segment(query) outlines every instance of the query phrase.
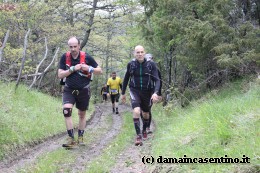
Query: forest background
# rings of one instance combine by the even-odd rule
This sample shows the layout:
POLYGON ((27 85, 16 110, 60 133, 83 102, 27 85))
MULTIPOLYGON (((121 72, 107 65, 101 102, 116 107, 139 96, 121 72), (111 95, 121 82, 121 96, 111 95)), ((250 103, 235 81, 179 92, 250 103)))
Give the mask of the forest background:
POLYGON ((148 53, 152 53, 162 73, 163 79, 163 90, 164 102, 172 101, 183 106, 187 105, 194 98, 198 98, 205 92, 220 86, 226 82, 252 73, 259 74, 260 41, 260 32, 259 28, 260 20, 260 5, 258 0, 148 0, 70 0, 63 1, 53 0, 14 0, 2 0, 0 6, 0 36, 1 40, 0 51, 0 77, 3 82, 16 81, 16 87, 21 82, 28 85, 28 90, 34 88, 55 96, 59 96, 61 91, 57 74, 60 56, 67 51, 67 41, 70 36, 77 36, 81 41, 81 49, 95 58, 103 69, 104 75, 95 77, 92 86, 92 90, 95 97, 95 102, 99 100, 100 90, 112 71, 116 71, 123 78, 127 62, 133 58, 132 50, 138 44, 144 45, 148 53))
MULTIPOLYGON (((227 155, 231 157, 239 157, 243 154, 251 158, 251 164, 239 165, 222 164, 202 165, 166 165, 165 170, 176 170, 187 172, 197 170, 207 172, 259 172, 259 106, 260 20, 260 2, 256 0, 105 0, 68 0, 64 1, 52 0, 1 0, 0 5, 0 87, 0 111, 1 119, 0 158, 2 159, 17 148, 27 146, 33 142, 37 144, 48 137, 64 130, 63 118, 52 118, 60 114, 60 104, 61 88, 57 73, 60 57, 68 50, 67 41, 73 35, 81 40, 81 49, 94 57, 103 70, 103 75, 94 76, 91 87, 92 92, 91 107, 92 112, 94 104, 101 101, 100 91, 113 70, 122 78, 126 69, 126 64, 133 58, 133 50, 135 46, 141 44, 146 48, 147 53, 152 53, 162 75, 163 89, 163 108, 160 104, 153 107, 154 122, 158 128, 154 131, 155 137, 149 150, 153 156, 167 155, 181 157, 185 154, 192 156, 200 156, 213 157, 227 155), (48 119, 54 120, 51 124, 48 119), (46 94, 53 96, 48 98, 46 94)), ((115 158, 115 151, 119 154, 132 143, 133 132, 128 125, 132 123, 131 115, 129 111, 123 118, 124 124, 120 139, 121 143, 114 141, 115 145, 109 145, 108 150, 99 157, 94 159, 90 172, 108 172, 112 167, 110 162, 118 162, 115 158), (111 152, 109 159, 105 156, 111 152)), ((36 165, 36 169, 61 169, 52 161, 54 167, 46 167, 52 159, 56 161, 56 155, 47 163, 36 165)), ((66 163, 65 156, 68 152, 57 150, 62 153, 59 158, 66 163)), ((133 168, 137 160, 127 162, 123 160, 126 165, 133 168)), ((150 168, 162 173, 161 165, 150 168)), ((112 123, 112 116, 107 116, 108 122, 112 123)))

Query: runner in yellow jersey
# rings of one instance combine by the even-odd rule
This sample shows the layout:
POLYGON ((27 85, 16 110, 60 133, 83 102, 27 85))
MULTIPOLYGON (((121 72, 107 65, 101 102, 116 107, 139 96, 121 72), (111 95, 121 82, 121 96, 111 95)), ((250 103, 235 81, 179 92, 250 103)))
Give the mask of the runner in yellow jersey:
POLYGON ((116 72, 112 72, 111 77, 108 79, 107 84, 107 96, 111 98, 112 106, 113 114, 115 111, 117 115, 120 112, 118 112, 119 96, 120 96, 119 93, 119 89, 122 89, 122 82, 121 78, 116 76, 116 72))

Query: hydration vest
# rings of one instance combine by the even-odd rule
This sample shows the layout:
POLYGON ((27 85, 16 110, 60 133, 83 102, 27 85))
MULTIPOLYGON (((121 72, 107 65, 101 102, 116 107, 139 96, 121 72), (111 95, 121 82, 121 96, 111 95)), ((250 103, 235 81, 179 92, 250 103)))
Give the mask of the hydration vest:
MULTIPOLYGON (((153 82, 151 78, 153 68, 152 63, 153 62, 149 61, 146 60, 144 68, 142 70, 143 75, 140 80, 144 78, 148 79, 147 85, 141 85, 141 89, 142 87, 145 88, 152 88, 150 89, 154 88, 154 86, 153 82)), ((134 73, 137 71, 140 71, 138 66, 139 66, 136 59, 132 59, 130 63, 130 68, 129 70, 131 78, 130 80, 135 88, 137 85, 137 80, 140 81, 138 80, 140 79, 135 79, 134 73)), ((141 82, 143 82, 142 80, 141 82)))
MULTIPOLYGON (((69 69, 71 66, 71 59, 72 57, 69 51, 67 52, 66 53, 66 65, 69 69)), ((86 53, 82 51, 80 51, 80 64, 87 64, 86 61, 86 53)), ((80 75, 91 79, 92 75, 92 74, 86 71, 78 71, 78 72, 80 75)))

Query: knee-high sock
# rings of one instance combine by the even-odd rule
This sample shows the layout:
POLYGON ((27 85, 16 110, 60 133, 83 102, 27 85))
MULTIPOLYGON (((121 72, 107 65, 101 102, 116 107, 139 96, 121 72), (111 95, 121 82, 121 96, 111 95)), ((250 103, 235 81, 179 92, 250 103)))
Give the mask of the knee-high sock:
POLYGON ((139 118, 133 118, 135 128, 137 136, 138 135, 140 134, 140 122, 139 118))
POLYGON ((68 135, 73 138, 74 138, 74 129, 71 129, 67 130, 68 135))
POLYGON ((143 132, 145 132, 147 127, 148 127, 149 123, 149 119, 147 119, 143 118, 143 132))
POLYGON ((84 130, 78 130, 78 136, 83 136, 84 132, 84 130))

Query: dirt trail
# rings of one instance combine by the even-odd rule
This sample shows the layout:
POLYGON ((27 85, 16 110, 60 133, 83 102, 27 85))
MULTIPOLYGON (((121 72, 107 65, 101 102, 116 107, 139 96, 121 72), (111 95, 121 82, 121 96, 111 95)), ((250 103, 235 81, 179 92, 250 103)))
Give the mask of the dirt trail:
MULTIPOLYGON (((93 142, 84 147, 80 147, 79 149, 72 151, 77 155, 77 160, 73 163, 68 164, 61 166, 66 170, 70 170, 70 172, 83 172, 86 168, 86 164, 94 158, 102 153, 103 151, 109 144, 119 133, 121 129, 123 112, 131 111, 130 106, 124 105, 119 105, 119 109, 122 114, 120 115, 112 114, 112 124, 108 125, 106 116, 111 116, 111 103, 106 103, 104 104, 100 104, 95 107, 95 111, 88 122, 85 130, 89 133, 94 136, 93 142), (95 133, 100 129, 107 129, 100 134, 95 136, 95 133)), ((24 168, 29 165, 33 165, 41 155, 54 151, 60 148, 62 144, 67 136, 68 134, 64 133, 47 139, 43 142, 39 144, 32 147, 25 148, 1 162, 0 163, 0 173, 6 173, 17 172, 17 170, 24 168)), ((125 173, 129 172, 134 173, 147 172, 147 167, 141 162, 141 158, 145 155, 149 155, 151 140, 153 137, 153 135, 148 135, 149 139, 145 141, 143 147, 137 147, 133 145, 133 143, 126 147, 126 149, 118 156, 114 156, 118 159, 116 165, 112 168, 111 172, 116 173, 121 172, 125 173)), ((154 130, 154 125, 152 125, 152 130, 154 130)), ((134 143, 134 136, 133 141, 134 143)))
MULTIPOLYGON (((19 151, 7 158, 6 157, 4 161, 0 162, 0 172, 15 172, 20 169, 36 161, 37 158, 43 154, 51 152, 58 149, 64 141, 68 134, 64 133, 47 139, 44 142, 39 144, 32 147, 25 148, 19 151)), ((78 172, 85 168, 82 166, 78 166, 88 162, 92 158, 100 154, 107 145, 119 132, 122 124, 122 120, 121 116, 113 115, 113 121, 112 126, 109 131, 107 131, 105 136, 102 136, 95 140, 88 149, 84 151, 80 150, 79 156, 77 161, 79 164, 73 166, 73 172, 78 172)), ((104 126, 108 126, 106 122, 102 120, 104 116, 111 114, 111 104, 108 103, 104 104, 100 104, 95 107, 96 110, 87 123, 86 131, 91 130, 89 129, 95 130, 95 128, 101 128, 104 126)), ((126 111, 130 111, 130 107, 125 105, 120 105, 121 112, 126 111)))
MULTIPOLYGON (((111 170, 110 172, 113 173, 119 173, 117 172, 124 173, 145 173, 154 172, 148 167, 149 166, 142 163, 142 157, 144 156, 151 155, 151 142, 154 137, 154 135, 152 134, 148 134, 148 139, 144 141, 142 146, 136 146, 132 143, 128 146, 125 149, 118 157, 117 155, 117 160, 115 165, 111 170)), ((153 122, 151 125, 151 130, 153 131, 155 130, 155 126, 153 122)), ((133 137, 133 141, 134 143, 134 139, 133 137)))

